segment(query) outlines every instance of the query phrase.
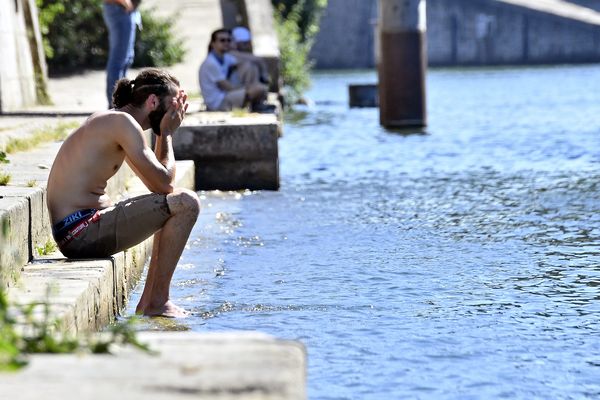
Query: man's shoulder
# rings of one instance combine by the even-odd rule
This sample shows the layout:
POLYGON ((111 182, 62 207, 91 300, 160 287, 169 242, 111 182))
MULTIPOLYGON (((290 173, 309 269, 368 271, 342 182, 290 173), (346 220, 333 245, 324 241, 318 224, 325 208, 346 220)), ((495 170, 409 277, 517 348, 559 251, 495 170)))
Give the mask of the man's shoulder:
POLYGON ((112 109, 110 110, 100 111, 93 114, 88 118, 87 123, 96 125, 97 124, 103 126, 114 126, 139 125, 135 119, 129 114, 125 112, 112 109))
POLYGON ((84 125, 89 130, 100 132, 107 138, 111 138, 122 137, 129 134, 141 134, 142 129, 138 122, 128 113, 116 110, 107 110, 94 113, 88 119, 84 125))
POLYGON ((219 65, 218 62, 214 56, 210 53, 209 52, 201 64, 201 68, 207 66, 211 66, 215 65, 217 66, 219 65))

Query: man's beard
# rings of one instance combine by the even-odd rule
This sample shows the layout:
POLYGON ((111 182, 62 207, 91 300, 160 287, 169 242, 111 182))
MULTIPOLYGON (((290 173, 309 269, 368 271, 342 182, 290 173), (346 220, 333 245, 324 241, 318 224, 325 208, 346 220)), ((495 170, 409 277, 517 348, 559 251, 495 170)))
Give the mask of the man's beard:
POLYGON ((150 122, 151 127, 153 131, 156 135, 161 135, 160 126, 162 119, 166 113, 166 107, 165 107, 161 104, 158 109, 155 110, 149 113, 148 117, 150 122))

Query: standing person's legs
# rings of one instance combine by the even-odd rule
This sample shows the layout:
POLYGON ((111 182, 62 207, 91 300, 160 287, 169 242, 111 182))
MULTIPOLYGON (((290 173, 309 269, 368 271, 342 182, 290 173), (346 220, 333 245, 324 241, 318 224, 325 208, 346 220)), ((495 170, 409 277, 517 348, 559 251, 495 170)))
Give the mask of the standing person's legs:
POLYGON ((133 13, 129 13, 122 7, 116 4, 110 4, 104 3, 103 8, 103 17, 109 33, 109 55, 107 63, 107 81, 106 89, 107 99, 110 109, 112 106, 112 95, 116 81, 125 77, 128 67, 133 63, 136 27, 133 13))
POLYGON ((136 313, 152 316, 181 317, 186 316, 186 312, 169 300, 169 292, 171 280, 174 271, 200 210, 199 200, 194 192, 183 189, 178 189, 166 197, 171 216, 160 231, 155 234, 151 260, 145 286, 140 300, 136 308, 136 313))

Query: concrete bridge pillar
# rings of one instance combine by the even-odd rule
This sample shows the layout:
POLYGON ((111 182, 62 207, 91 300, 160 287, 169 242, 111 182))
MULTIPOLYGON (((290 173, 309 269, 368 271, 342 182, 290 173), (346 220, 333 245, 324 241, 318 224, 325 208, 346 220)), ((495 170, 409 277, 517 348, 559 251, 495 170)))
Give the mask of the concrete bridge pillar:
POLYGON ((379 0, 379 21, 380 55, 378 68, 379 80, 380 124, 387 128, 421 127, 426 125, 426 100, 425 79, 427 63, 426 30, 426 0, 379 0))

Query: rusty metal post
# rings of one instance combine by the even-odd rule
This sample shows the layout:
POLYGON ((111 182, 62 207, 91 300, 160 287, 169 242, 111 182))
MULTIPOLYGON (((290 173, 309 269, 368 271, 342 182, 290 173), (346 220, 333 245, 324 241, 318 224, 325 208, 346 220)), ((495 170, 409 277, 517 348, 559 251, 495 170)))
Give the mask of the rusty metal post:
POLYGON ((425 80, 427 64, 426 31, 426 0, 379 0, 379 20, 380 56, 378 67, 379 81, 380 121, 381 125, 388 128, 422 127, 426 125, 426 97, 425 80))

